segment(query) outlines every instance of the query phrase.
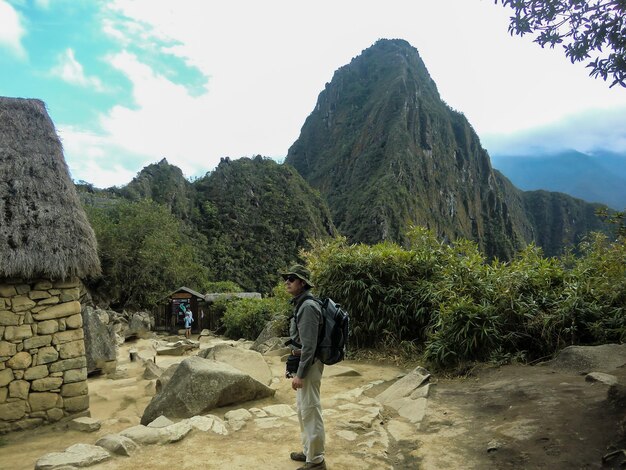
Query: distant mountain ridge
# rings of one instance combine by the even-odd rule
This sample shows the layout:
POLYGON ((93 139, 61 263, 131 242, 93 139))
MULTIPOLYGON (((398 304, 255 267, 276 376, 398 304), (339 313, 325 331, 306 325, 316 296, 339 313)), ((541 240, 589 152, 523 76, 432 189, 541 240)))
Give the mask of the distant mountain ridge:
MULTIPOLYGON (((562 245, 576 241, 586 231, 602 228, 602 224, 593 214, 593 208, 582 210, 584 202, 561 197, 546 199, 525 195, 491 167, 489 158, 472 127, 463 115, 451 109, 441 100, 438 91, 416 49, 403 40, 380 40, 338 71, 320 94, 315 108, 304 124, 298 139, 289 150, 285 162, 294 166, 312 186, 318 189, 327 201, 337 228, 353 241, 370 243, 385 240, 403 242, 403 235, 409 225, 416 224, 431 227, 441 238, 450 240, 460 237, 473 239, 487 255, 509 260, 517 250, 531 241, 560 239, 562 245), (568 221, 559 220, 566 214, 568 221)), ((547 254, 557 254, 554 243, 547 254)))
POLYGON ((501 171, 519 188, 525 190, 536 190, 540 189, 561 192, 591 202, 602 203, 616 210, 624 210, 626 206, 626 155, 604 152, 587 154, 571 150, 552 154, 507 156, 491 155, 493 166, 501 171))

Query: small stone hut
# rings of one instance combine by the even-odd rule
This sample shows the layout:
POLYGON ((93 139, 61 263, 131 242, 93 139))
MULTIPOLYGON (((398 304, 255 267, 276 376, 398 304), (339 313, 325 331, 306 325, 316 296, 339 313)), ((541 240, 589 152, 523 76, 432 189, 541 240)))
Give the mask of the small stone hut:
POLYGON ((62 146, 43 102, 37 100, 0 97, 0 433, 32 428, 42 424, 57 421, 67 416, 85 414, 89 406, 85 349, 80 300, 81 278, 100 274, 100 267, 95 236, 80 203, 63 156, 62 146))

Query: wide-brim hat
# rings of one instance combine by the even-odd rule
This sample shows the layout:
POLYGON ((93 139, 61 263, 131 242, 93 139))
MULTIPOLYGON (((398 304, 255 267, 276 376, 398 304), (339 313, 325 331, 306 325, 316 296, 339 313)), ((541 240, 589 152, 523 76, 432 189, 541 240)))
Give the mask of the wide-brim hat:
POLYGON ((290 267, 288 271, 280 273, 284 280, 291 275, 295 276, 305 282, 309 287, 315 287, 313 283, 310 280, 311 275, 310 271, 303 266, 298 264, 297 264, 290 267))

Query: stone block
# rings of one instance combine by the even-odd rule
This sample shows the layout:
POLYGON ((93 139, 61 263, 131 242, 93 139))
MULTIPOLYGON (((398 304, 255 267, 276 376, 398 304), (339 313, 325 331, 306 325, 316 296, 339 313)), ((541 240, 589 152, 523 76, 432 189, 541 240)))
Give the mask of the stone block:
POLYGON ((0 340, 2 339, 4 334, 5 326, 1 326, 0 324, 0 340))
POLYGON ((34 336, 23 341, 25 351, 26 350, 40 348, 44 346, 50 346, 53 337, 50 335, 41 335, 37 336, 34 336))
POLYGON ((62 378, 58 377, 44 377, 46 378, 37 379, 33 381, 31 386, 33 392, 41 392, 54 390, 60 388, 63 382, 62 378))
POLYGON ((89 397, 90 396, 86 395, 64 398, 64 410, 69 413, 79 412, 85 410, 89 408, 89 397))
POLYGON ((16 345, 12 343, 5 341, 0 341, 0 357, 12 356, 16 354, 17 350, 16 345))
POLYGON ((30 285, 28 284, 20 284, 15 286, 16 291, 18 295, 20 295, 27 294, 31 289, 30 285))
POLYGON ((86 357, 77 357, 77 358, 62 360, 54 363, 50 365, 49 369, 51 373, 69 370, 74 369, 86 368, 87 364, 86 357))
POLYGON ((61 394, 64 398, 85 395, 89 392, 86 379, 85 381, 66 384, 61 387, 61 394))
POLYGON ((66 318, 66 327, 69 329, 75 329, 80 328, 83 326, 82 315, 80 314, 76 314, 76 315, 66 318))
POLYGON ((23 325, 21 326, 8 326, 5 328, 4 339, 8 341, 12 341, 21 340, 32 337, 33 336, 31 326, 29 325, 23 325))
MULTIPOLYGON (((13 423, 13 431, 22 431, 27 430, 34 429, 40 426, 43 422, 43 418, 28 418, 17 421, 13 423)), ((57 470, 62 470, 61 468, 57 470)))
POLYGON ((74 287, 76 288, 67 289, 63 289, 60 295, 60 298, 61 302, 67 302, 75 300, 79 300, 80 296, 80 291, 78 287, 74 287))
POLYGON ((30 388, 30 382, 23 380, 13 380, 9 385, 9 397, 15 398, 19 398, 23 400, 28 400, 28 395, 30 388))
POLYGON ((48 280, 41 280, 37 282, 33 285, 33 290, 46 290, 46 291, 52 288, 53 286, 52 282, 48 280))
POLYGON ((54 282, 53 287, 53 288, 60 289, 67 289, 77 287, 79 287, 79 282, 78 278, 72 278, 67 280, 54 282))
POLYGON ((79 369, 73 369, 65 371, 63 376, 64 378, 64 383, 68 384, 71 383, 83 381, 87 380, 87 367, 79 369))
POLYGON ((8 402, 0 405, 0 421, 15 421, 20 419, 25 416, 26 412, 26 400, 18 400, 16 401, 8 402))
MULTIPOLYGON (((50 296, 50 297, 40 300, 37 303, 37 307, 35 308, 44 307, 50 307, 48 306, 59 304, 60 300, 58 296, 50 296)), ((31 310, 35 313, 38 313, 42 310, 39 310, 36 312, 33 310, 31 310)))
POLYGON ((45 320, 47 321, 42 321, 38 323, 38 330, 37 330, 39 335, 46 335, 55 333, 59 330, 58 321, 56 320, 45 320))
POLYGON ((23 317, 23 323, 31 325, 32 330, 34 335, 36 335, 37 334, 36 325, 34 320, 30 311, 26 311, 23 317))
POLYGON ((73 341, 82 340, 84 337, 84 333, 82 329, 75 329, 54 333, 52 340, 52 344, 56 345, 61 344, 68 343, 73 341))
POLYGON ((35 392, 29 394, 28 401, 30 405, 31 411, 45 411, 57 407, 57 401, 60 396, 56 393, 48 392, 35 392))
POLYGON ((37 366, 26 369, 24 373, 24 380, 33 380, 40 379, 44 377, 48 376, 48 367, 45 365, 37 365, 37 366))
POLYGON ((29 352, 23 351, 13 356, 8 362, 7 360, 7 366, 13 370, 26 369, 31 366, 32 362, 32 357, 29 352))
POLYGON ((33 290, 28 293, 28 297, 32 300, 40 300, 49 298, 52 296, 47 291, 43 290, 33 290))
POLYGON ((66 325, 65 318, 60 318, 58 321, 59 327, 59 331, 65 331, 66 329, 66 325))
POLYGON ((99 430, 101 426, 100 421, 90 417, 81 417, 71 420, 68 424, 68 428, 74 430, 84 432, 94 432, 99 430))
POLYGON ((81 307, 79 301, 73 301, 54 305, 33 315, 36 320, 39 321, 62 318, 81 313, 81 307))
POLYGON ((53 363, 59 358, 59 354, 57 350, 52 346, 49 346, 40 348, 37 354, 37 365, 53 363))
POLYGON ((13 369, 8 368, 1 371, 0 372, 0 387, 3 387, 7 385, 12 381, 14 380, 14 374, 12 370, 13 369))
POLYGON ((16 326, 19 324, 19 320, 20 316, 12 311, 2 310, 0 313, 0 325, 5 326, 16 326))
POLYGON ((0 297, 6 297, 4 298, 11 297, 17 295, 17 290, 16 292, 15 286, 11 285, 2 284, 1 286, 0 284, 0 297))
POLYGON ((62 359, 68 359, 77 357, 81 356, 85 356, 85 347, 83 339, 62 344, 59 347, 59 357, 62 359))
POLYGON ((28 310, 38 305, 26 295, 19 295, 12 298, 12 312, 22 312, 28 310))
POLYGON ((19 380, 23 379, 24 375, 24 370, 13 370, 15 378, 15 379, 19 380))
POLYGON ((0 387, 0 403, 2 403, 6 402, 8 395, 8 387, 0 387))
POLYGON ((64 413, 62 409, 60 408, 53 408, 51 409, 46 411, 48 420, 52 422, 54 422, 58 421, 64 417, 64 413))

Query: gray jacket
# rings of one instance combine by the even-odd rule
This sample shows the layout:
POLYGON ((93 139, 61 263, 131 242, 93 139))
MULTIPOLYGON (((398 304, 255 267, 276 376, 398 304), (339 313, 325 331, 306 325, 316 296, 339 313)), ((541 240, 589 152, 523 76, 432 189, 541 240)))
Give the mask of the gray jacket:
MULTIPOLYGON (((301 305, 297 312, 293 311, 295 316, 291 319, 290 328, 290 336, 292 341, 302 346, 301 351, 299 367, 296 375, 300 378, 305 378, 309 367, 315 360, 315 354, 319 332, 321 331, 322 325, 321 307, 318 302, 312 299, 306 299, 301 305)), ((295 310, 297 306, 306 295, 310 295, 310 291, 307 290, 291 300, 295 310)))

